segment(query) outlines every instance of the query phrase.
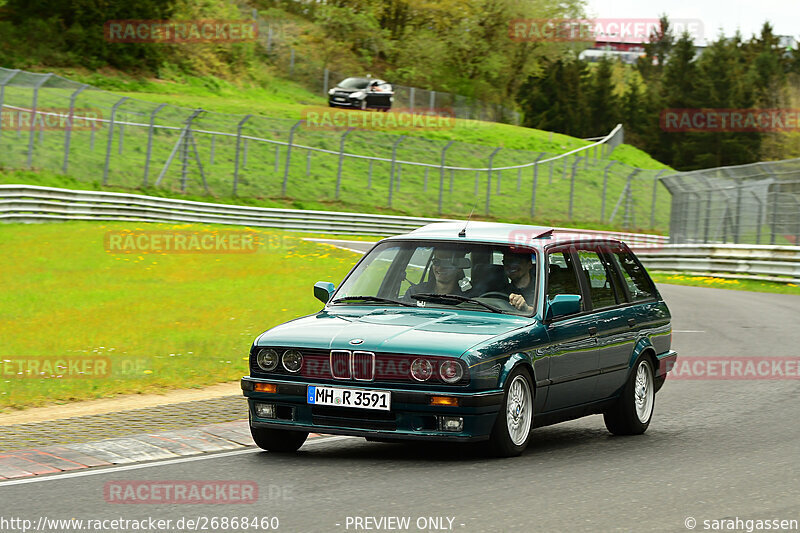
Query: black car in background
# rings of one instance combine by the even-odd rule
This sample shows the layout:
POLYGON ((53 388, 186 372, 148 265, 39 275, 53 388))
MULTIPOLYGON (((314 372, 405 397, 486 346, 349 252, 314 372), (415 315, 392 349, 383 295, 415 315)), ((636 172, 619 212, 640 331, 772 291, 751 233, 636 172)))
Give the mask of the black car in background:
POLYGON ((342 81, 334 88, 329 90, 329 106, 362 109, 375 109, 387 112, 391 107, 394 93, 392 87, 388 82, 378 79, 367 77, 350 77, 342 81))

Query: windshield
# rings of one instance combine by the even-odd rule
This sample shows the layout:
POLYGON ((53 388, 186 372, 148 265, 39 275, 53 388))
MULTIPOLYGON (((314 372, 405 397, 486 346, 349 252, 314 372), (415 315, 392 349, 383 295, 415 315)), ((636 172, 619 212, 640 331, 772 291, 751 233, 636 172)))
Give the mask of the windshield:
POLYGON ((365 257, 337 291, 331 303, 335 305, 357 304, 460 308, 486 312, 530 316, 535 312, 536 283, 535 252, 520 253, 505 245, 477 244, 473 243, 392 241, 380 244, 365 257))
POLYGON ((368 87, 369 80, 364 78, 347 78, 339 84, 339 87, 349 89, 364 89, 368 87))

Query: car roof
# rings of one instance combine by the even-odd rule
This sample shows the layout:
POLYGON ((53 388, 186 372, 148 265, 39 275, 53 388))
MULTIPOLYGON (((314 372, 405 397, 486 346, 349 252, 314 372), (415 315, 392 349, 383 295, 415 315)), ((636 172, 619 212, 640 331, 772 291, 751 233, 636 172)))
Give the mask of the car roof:
POLYGON ((524 245, 536 248, 543 248, 550 245, 577 242, 603 242, 618 243, 618 240, 592 232, 582 233, 580 231, 560 229, 548 226, 542 226, 474 221, 441 222, 429 224, 404 235, 393 236, 384 240, 410 240, 414 239, 471 242, 482 242, 504 244, 524 245))

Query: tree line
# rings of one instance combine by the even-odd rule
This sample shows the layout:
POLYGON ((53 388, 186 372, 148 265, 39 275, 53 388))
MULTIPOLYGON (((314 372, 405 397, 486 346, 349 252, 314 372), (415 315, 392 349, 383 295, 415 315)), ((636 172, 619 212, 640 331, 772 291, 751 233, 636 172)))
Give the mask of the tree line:
POLYGON ((655 32, 635 66, 623 66, 606 59, 591 66, 572 53, 543 61, 540 70, 527 78, 517 96, 525 116, 524 125, 584 137, 603 135, 620 122, 624 124, 627 142, 638 146, 659 160, 677 169, 684 170, 751 163, 756 161, 800 156, 797 145, 798 133, 790 134, 771 131, 671 131, 664 126, 663 115, 667 109, 758 109, 797 108, 800 83, 800 52, 783 48, 769 23, 764 24, 759 35, 745 40, 738 34, 730 38, 721 35, 699 54, 690 34, 675 36, 666 17, 661 17, 661 31, 655 32))

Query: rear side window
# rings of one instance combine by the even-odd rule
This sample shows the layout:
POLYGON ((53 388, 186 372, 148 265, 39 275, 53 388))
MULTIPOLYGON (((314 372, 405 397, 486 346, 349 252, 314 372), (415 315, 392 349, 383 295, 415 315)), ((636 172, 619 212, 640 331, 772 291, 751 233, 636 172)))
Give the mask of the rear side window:
POLYGON ((596 251, 582 251, 578 251, 582 271, 589 285, 593 309, 597 309, 617 305, 622 299, 617 294, 613 276, 611 275, 606 267, 605 263, 596 251))
POLYGON ((637 301, 651 299, 655 297, 655 290, 644 270, 637 262, 632 252, 614 252, 612 256, 618 269, 621 273, 630 293, 632 301, 637 301))

